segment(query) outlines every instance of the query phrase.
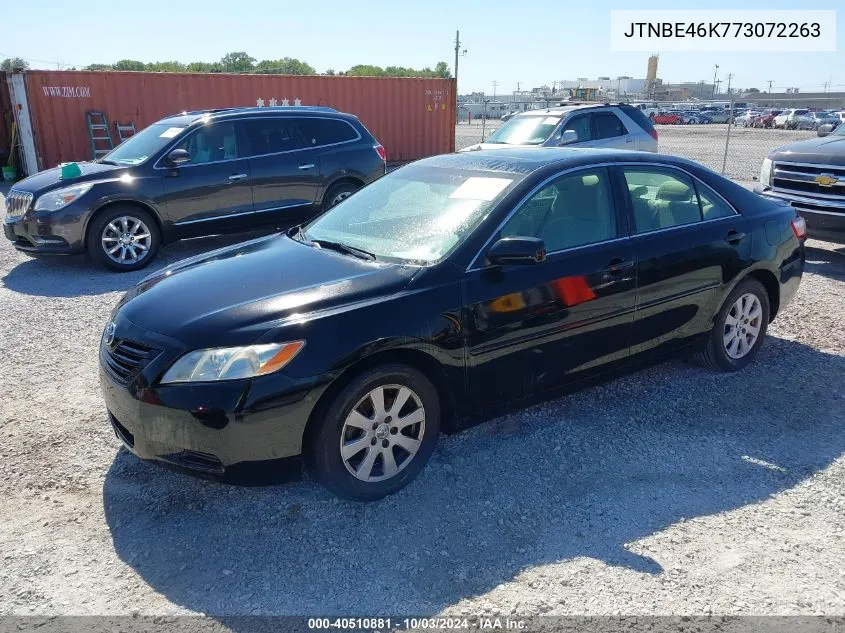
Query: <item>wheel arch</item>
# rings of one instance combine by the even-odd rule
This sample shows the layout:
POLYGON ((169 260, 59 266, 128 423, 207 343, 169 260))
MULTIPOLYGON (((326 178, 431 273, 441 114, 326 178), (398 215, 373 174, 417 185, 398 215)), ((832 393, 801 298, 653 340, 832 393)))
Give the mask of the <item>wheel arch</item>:
POLYGON ((339 175, 328 182, 322 191, 319 203, 321 205, 323 204, 327 195, 331 190, 333 188, 341 184, 351 184, 359 188, 364 186, 365 180, 357 175, 346 173, 348 174, 339 175))
POLYGON ((432 382, 440 397, 441 413, 441 430, 448 431, 452 429, 455 412, 455 391, 448 381, 444 367, 435 357, 424 351, 412 348, 392 348, 379 351, 356 361, 345 369, 324 389, 309 416, 302 434, 302 455, 307 459, 312 439, 326 410, 337 396, 351 381, 364 372, 374 367, 394 363, 406 365, 421 372, 432 382))
POLYGON ((769 270, 760 268, 751 271, 746 275, 745 279, 751 278, 760 282, 766 290, 768 296, 770 309, 769 321, 771 324, 779 310, 780 304, 780 285, 777 278, 774 273, 769 270))
POLYGON ((97 217, 108 210, 116 206, 128 206, 140 209, 150 214, 153 218, 157 226, 162 242, 164 242, 166 233, 162 220, 157 210, 151 205, 145 202, 135 199, 116 199, 106 201, 96 208, 89 216, 85 226, 83 241, 84 248, 88 249, 88 240, 90 228, 97 217))

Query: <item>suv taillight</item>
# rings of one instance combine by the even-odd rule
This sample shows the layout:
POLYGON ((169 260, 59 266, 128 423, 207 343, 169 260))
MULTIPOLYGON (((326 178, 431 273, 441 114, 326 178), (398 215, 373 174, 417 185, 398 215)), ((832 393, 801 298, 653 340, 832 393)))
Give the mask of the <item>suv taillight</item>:
POLYGON ((653 139, 657 141, 658 139, 658 134, 656 129, 652 127, 652 128, 649 132, 653 139))
POLYGON ((803 217, 797 216, 791 221, 791 225, 794 233, 799 240, 804 240, 806 237, 806 222, 803 217))
POLYGON ((377 144, 373 146, 375 150, 381 159, 381 160, 386 162, 386 153, 384 148, 381 144, 377 144))

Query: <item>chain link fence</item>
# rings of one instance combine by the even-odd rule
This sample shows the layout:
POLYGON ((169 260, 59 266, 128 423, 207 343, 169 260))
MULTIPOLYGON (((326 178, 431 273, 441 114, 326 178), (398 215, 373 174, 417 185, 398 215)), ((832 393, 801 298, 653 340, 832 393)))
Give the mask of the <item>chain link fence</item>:
MULTIPOLYGON (((694 124, 656 124, 659 152, 688 158, 730 178, 742 181, 752 181, 758 176, 762 162, 770 151, 780 146, 797 141, 815 137, 818 132, 811 130, 780 129, 756 127, 744 127, 741 123, 732 125, 724 123, 694 124)), ((500 120, 476 120, 460 122, 456 125, 456 150, 487 140, 494 130, 503 125, 500 120)))

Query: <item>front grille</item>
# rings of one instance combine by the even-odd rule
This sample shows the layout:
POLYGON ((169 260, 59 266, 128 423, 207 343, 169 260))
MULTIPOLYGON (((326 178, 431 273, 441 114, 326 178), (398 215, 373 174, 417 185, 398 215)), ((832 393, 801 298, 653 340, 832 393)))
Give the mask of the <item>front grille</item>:
POLYGON ((11 190, 5 200, 7 218, 14 218, 21 217, 29 208, 33 200, 33 193, 11 190))
POLYGON ((120 384, 127 385, 142 371, 144 367, 158 355, 161 351, 137 342, 124 339, 116 339, 110 344, 103 344, 101 354, 103 365, 110 375, 120 384))
POLYGON ((779 191, 818 195, 827 198, 845 197, 845 166, 795 164, 778 162, 774 164, 772 185, 775 190, 779 191), (820 178, 825 184, 820 183, 820 178))

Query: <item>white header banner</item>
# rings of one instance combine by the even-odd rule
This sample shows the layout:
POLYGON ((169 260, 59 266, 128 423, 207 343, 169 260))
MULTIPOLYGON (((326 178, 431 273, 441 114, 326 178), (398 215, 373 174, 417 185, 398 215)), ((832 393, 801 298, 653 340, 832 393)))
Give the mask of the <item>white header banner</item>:
POLYGON ((704 51, 723 52, 746 51, 795 52, 836 52, 836 10, 708 10, 612 10, 610 19, 611 33, 611 50, 615 52, 624 51, 660 52, 671 51, 704 51))

